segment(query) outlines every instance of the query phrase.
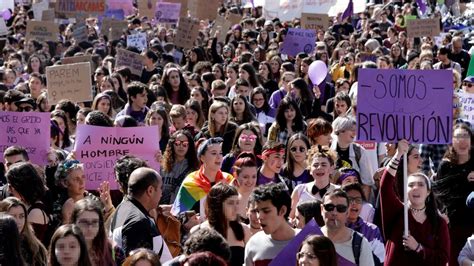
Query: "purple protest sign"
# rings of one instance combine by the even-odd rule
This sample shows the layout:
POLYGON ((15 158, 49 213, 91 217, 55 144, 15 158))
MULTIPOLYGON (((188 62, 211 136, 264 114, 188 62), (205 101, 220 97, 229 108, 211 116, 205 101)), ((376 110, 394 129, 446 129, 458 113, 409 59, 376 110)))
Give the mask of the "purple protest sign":
POLYGON ((127 154, 134 155, 142 159, 146 160, 149 166, 158 171, 159 165, 155 159, 155 155, 159 148, 158 128, 154 126, 152 127, 135 127, 131 128, 111 127, 102 127, 82 125, 77 128, 75 145, 76 157, 79 161, 83 163, 86 177, 86 189, 96 190, 102 181, 109 181, 112 190, 116 190, 119 188, 114 176, 114 166, 117 159, 127 154))
POLYGON ((50 148, 50 113, 42 112, 2 112, 0 114, 0 157, 3 162, 3 151, 10 146, 17 145, 25 148, 28 153, 30 161, 39 165, 47 165, 47 154, 50 148))
POLYGON ((448 70, 395 70, 361 69, 359 73, 357 108, 358 140, 394 142, 405 139, 412 143, 435 144, 442 144, 451 143, 452 137, 453 89, 452 84, 453 80, 452 71, 448 70))
POLYGON ((158 23, 162 23, 177 24, 179 18, 181 7, 181 3, 180 3, 179 3, 157 2, 156 8, 155 17, 158 23))
POLYGON ((286 54, 292 56, 296 56, 298 53, 303 52, 307 54, 311 54, 314 50, 316 38, 316 34, 315 30, 309 29, 290 28, 285 38, 281 51, 282 54, 286 54))
MULTIPOLYGON (((107 0, 106 15, 107 13, 109 18, 110 17, 114 15, 119 16, 123 15, 124 17, 127 16, 132 15, 134 11, 134 8, 131 0, 107 0)), ((120 19, 120 17, 115 17, 116 19, 120 19)))

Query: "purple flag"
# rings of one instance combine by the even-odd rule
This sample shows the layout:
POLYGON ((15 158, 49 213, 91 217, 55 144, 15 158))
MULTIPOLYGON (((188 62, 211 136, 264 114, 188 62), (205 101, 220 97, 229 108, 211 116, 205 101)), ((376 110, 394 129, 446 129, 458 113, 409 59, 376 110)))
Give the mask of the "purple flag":
POLYGON ((252 8, 255 8, 254 0, 250 0, 251 4, 252 4, 252 8))
POLYGON ((343 14, 341 19, 342 21, 347 18, 352 16, 353 14, 354 9, 353 4, 353 0, 349 0, 349 3, 343 14))
POLYGON ((422 1, 424 0, 416 0, 417 4, 420 9, 420 10, 423 15, 426 11, 426 4, 422 1))

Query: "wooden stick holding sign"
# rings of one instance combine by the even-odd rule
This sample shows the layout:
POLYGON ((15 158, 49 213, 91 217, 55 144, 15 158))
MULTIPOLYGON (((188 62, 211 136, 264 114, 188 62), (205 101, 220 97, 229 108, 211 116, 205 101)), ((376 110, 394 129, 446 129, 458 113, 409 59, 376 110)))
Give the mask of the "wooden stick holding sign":
POLYGON ((404 164, 403 169, 403 175, 404 195, 404 236, 407 237, 408 237, 409 233, 408 226, 409 226, 408 221, 408 188, 407 190, 408 183, 407 162, 408 153, 407 152, 404 156, 403 161, 404 164))

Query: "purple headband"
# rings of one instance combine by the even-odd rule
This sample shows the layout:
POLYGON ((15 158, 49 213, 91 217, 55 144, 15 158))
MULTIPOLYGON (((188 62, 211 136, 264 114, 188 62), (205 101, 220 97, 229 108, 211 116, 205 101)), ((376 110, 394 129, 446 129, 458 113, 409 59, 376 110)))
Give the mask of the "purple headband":
POLYGON ((356 170, 352 169, 347 169, 349 170, 345 170, 343 174, 342 172, 341 174, 337 180, 338 185, 339 184, 343 184, 342 183, 346 178, 350 176, 354 176, 358 178, 359 182, 362 180, 360 180, 360 176, 359 174, 356 170))

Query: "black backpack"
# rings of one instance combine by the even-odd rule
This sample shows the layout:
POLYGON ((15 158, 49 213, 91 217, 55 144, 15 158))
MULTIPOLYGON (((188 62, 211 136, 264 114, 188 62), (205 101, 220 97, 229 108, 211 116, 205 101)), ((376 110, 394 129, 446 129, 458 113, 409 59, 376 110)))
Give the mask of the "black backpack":
MULTIPOLYGON (((355 231, 353 233, 352 243, 352 247, 353 253, 355 260, 355 264, 358 265, 359 265, 360 254, 361 252, 361 247, 363 238, 360 234, 355 231)), ((383 265, 375 254, 372 252, 374 263, 375 266, 383 265)))

